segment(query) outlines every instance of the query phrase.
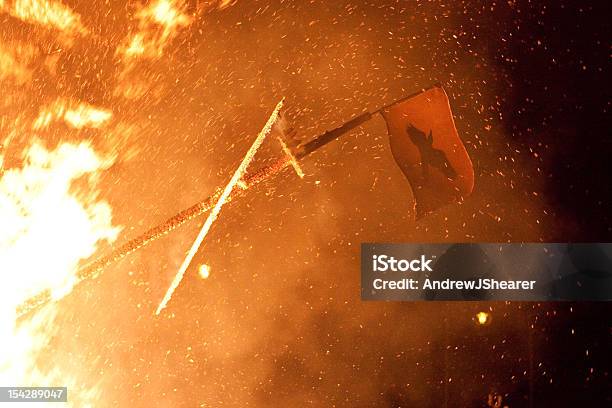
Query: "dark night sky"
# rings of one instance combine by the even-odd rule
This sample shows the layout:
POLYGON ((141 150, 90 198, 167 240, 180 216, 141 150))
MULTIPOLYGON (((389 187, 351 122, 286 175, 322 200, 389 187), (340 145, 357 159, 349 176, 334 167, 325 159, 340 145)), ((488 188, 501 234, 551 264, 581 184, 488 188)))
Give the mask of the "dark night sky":
POLYGON ((504 74, 502 83, 510 88, 508 98, 501 108, 505 115, 503 122, 508 134, 516 141, 531 147, 544 143, 550 156, 546 172, 545 197, 561 218, 570 218, 575 226, 567 235, 559 235, 558 240, 593 241, 609 241, 611 229, 609 205, 612 197, 611 184, 604 181, 610 169, 607 158, 612 148, 612 141, 609 136, 610 104, 610 19, 610 4, 606 2, 534 2, 522 9, 522 16, 511 18, 523 28, 517 32, 507 19, 497 23, 501 33, 514 34, 507 42, 493 36, 489 45, 499 49, 496 61, 504 74))

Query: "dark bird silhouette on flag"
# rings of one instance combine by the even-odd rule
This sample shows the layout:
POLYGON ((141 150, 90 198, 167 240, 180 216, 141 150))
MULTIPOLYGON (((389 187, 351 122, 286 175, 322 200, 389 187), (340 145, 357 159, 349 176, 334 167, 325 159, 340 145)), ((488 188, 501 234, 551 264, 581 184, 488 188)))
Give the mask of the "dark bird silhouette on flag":
POLYGON ((415 199, 416 217, 420 218, 450 203, 462 201, 472 193, 474 182, 474 172, 472 163, 456 129, 447 95, 441 87, 434 87, 416 95, 396 102, 380 110, 386 122, 391 150, 395 161, 411 185, 415 199), (421 129, 430 129, 428 135, 421 129))
POLYGON ((433 147, 433 139, 432 130, 429 131, 429 135, 409 123, 406 129, 406 131, 412 141, 418 149, 422 159, 421 165, 423 176, 426 180, 429 176, 429 166, 434 167, 442 171, 448 178, 453 179, 458 175, 448 160, 444 151, 433 147))

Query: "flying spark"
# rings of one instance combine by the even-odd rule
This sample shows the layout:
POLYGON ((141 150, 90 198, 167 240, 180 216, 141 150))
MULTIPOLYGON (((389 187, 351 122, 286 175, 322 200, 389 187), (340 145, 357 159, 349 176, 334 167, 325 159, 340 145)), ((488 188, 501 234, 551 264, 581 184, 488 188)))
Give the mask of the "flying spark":
POLYGON ((480 325, 488 325, 491 321, 491 314, 486 312, 480 312, 476 314, 475 319, 477 324, 480 325))
POLYGON ((205 264, 201 264, 198 269, 198 273, 201 278, 203 279, 207 279, 210 275, 210 270, 209 266, 205 264))

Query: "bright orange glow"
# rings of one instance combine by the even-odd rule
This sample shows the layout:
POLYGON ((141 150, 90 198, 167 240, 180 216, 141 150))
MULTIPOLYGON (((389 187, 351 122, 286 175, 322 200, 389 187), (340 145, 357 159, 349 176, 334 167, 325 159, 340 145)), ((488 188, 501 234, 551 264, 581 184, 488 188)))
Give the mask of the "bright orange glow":
POLYGON ((178 33, 179 29, 188 26, 191 22, 191 18, 182 12, 184 5, 182 2, 171 0, 158 0, 141 9, 135 16, 138 21, 138 30, 130 34, 124 40, 123 45, 118 48, 117 52, 127 58, 133 58, 137 57, 148 58, 158 58, 162 56, 164 48, 178 33))
POLYGON ((218 5, 218 9, 222 9, 226 8, 230 6, 236 2, 236 0, 220 0, 218 5))
MULTIPOLYGON (((12 7, 7 12, 13 16, 26 22, 43 26, 59 30, 67 34, 86 34, 87 32, 81 21, 81 17, 71 9, 59 1, 33 0, 15 0, 12 7)), ((6 9, 5 5, 0 2, 0 7, 6 9)))
POLYGON ((19 44, 6 44, 0 43, 0 80, 10 80, 20 85, 27 83, 31 79, 32 71, 29 66, 29 65, 36 55, 36 50, 30 46, 19 44))
POLYGON ((210 275, 210 268, 209 266, 205 264, 201 264, 198 269, 198 272, 199 276, 203 279, 207 279, 210 275))
POLYGON ((99 128, 112 117, 112 113, 108 110, 95 107, 85 103, 73 103, 63 100, 59 100, 54 103, 41 110, 38 117, 33 124, 33 129, 38 130, 46 128, 54 121, 63 121, 70 126, 77 129, 88 127, 93 128, 99 128))
POLYGON ((476 319, 476 323, 479 325, 484 325, 489 324, 491 320, 491 316, 490 313, 485 312, 481 311, 482 312, 477 313, 475 317, 476 319))
POLYGON ((169 27, 186 23, 189 19, 187 17, 179 13, 179 12, 174 6, 173 2, 166 0, 158 0, 158 2, 152 5, 152 15, 155 21, 160 24, 164 26, 169 27))
POLYGON ((155 88, 151 81, 141 78, 138 71, 140 62, 156 60, 162 57, 165 49, 168 45, 179 33, 181 29, 190 25, 192 18, 183 12, 185 2, 174 0, 157 0, 139 10, 134 16, 138 23, 135 29, 129 32, 127 36, 123 39, 117 48, 115 54, 121 58, 122 67, 117 78, 117 83, 114 90, 115 95, 131 100, 139 99, 146 96, 155 98, 155 88))
MULTIPOLYGON (((42 368, 39 353, 58 329, 52 322, 57 313, 55 303, 49 303, 26 321, 17 322, 16 308, 29 297, 47 291, 53 299, 60 299, 72 290, 79 261, 92 255, 101 241, 114 241, 120 229, 111 226, 111 209, 108 204, 97 199, 93 175, 107 168, 111 162, 99 157, 87 143, 73 144, 63 143, 51 152, 36 142, 26 151, 23 167, 7 169, 0 175, 0 224, 2 228, 0 239, 0 335, 4 351, 0 354, 0 382, 7 384, 46 384, 59 383, 71 385, 83 384, 76 371, 66 372, 56 365, 51 371, 42 368), (87 191, 72 192, 73 181, 85 177, 89 180, 87 191)), ((95 387, 77 387, 83 391, 74 400, 86 406, 96 395, 95 387)))

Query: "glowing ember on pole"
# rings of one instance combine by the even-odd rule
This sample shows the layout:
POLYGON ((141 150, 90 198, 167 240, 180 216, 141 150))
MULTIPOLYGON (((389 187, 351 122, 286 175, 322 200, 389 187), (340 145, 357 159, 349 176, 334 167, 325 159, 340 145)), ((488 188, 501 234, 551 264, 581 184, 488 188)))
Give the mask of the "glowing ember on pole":
POLYGON ((206 220, 175 277, 158 307, 155 313, 157 316, 165 308, 173 293, 180 283, 184 275, 192 260, 217 217, 222 207, 226 202, 234 188, 243 177, 249 165, 252 161, 257 151, 260 147, 276 121, 280 110, 283 104, 283 99, 277 105, 267 122, 250 148, 245 155, 242 161, 209 214, 206 220))

